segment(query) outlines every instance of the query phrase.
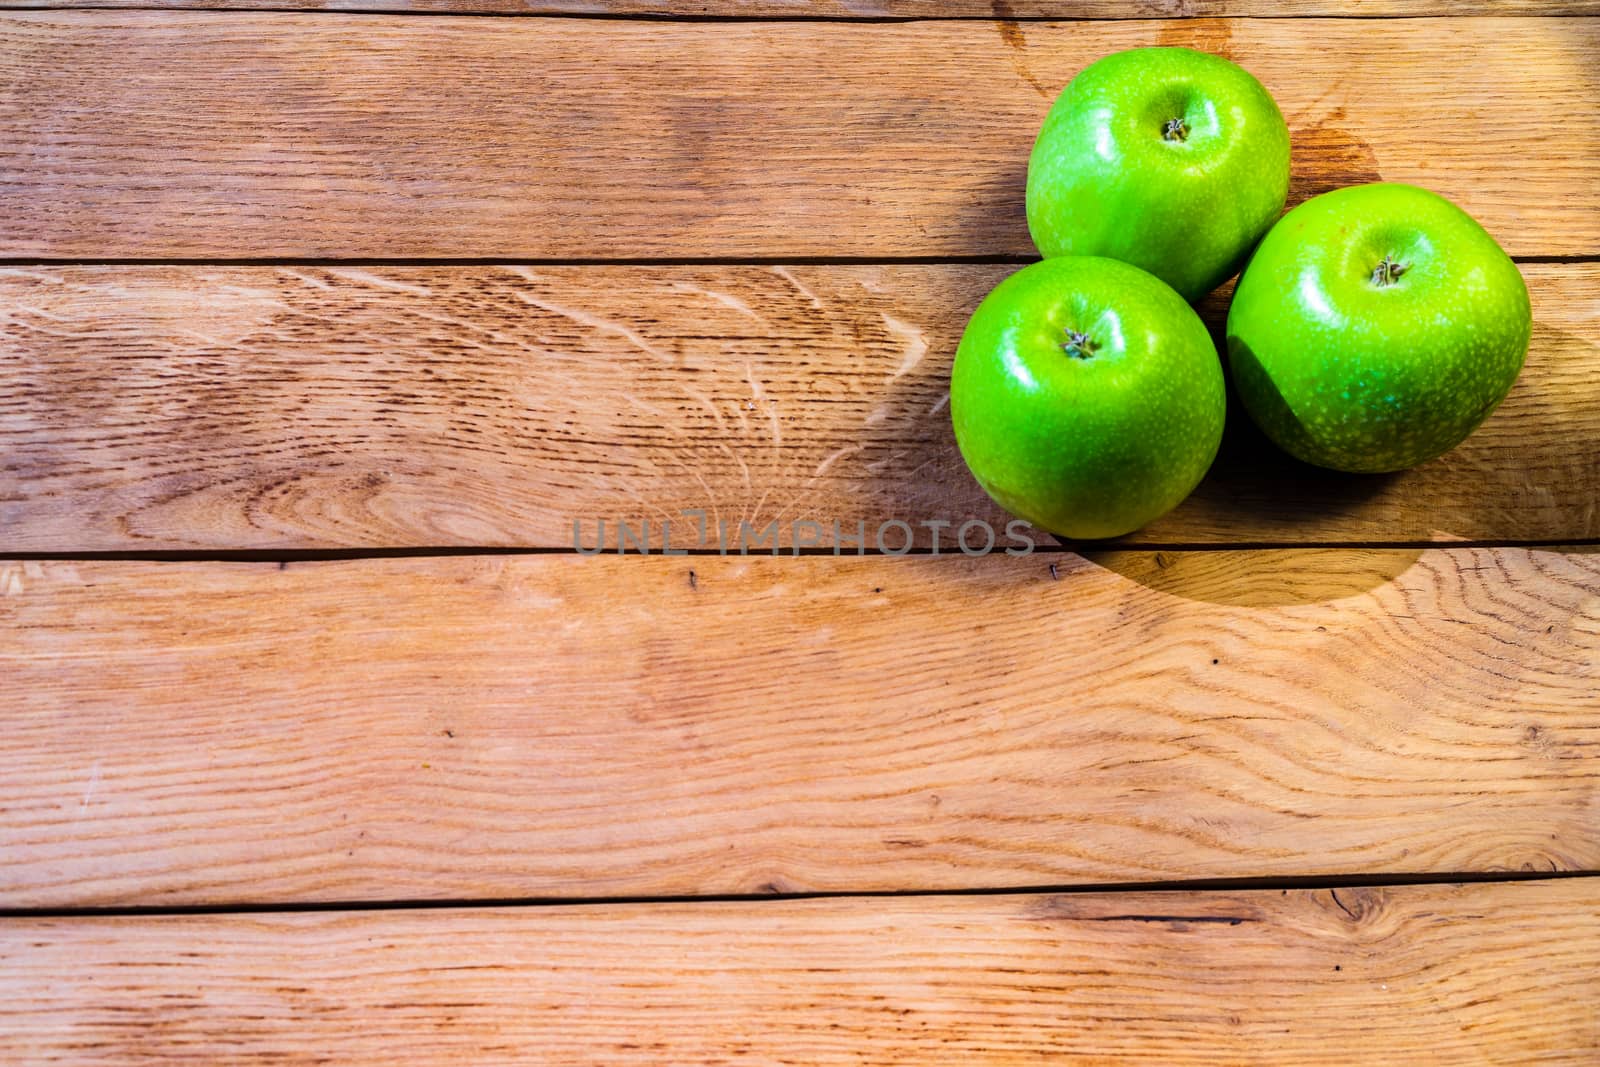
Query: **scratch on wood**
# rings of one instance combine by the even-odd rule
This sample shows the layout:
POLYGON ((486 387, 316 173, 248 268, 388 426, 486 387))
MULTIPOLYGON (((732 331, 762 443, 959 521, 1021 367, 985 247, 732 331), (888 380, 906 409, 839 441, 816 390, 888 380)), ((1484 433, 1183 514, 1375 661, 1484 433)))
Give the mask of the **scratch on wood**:
POLYGON ((775 267, 772 272, 784 279, 795 289, 797 293, 808 299, 812 308, 820 310, 825 306, 816 293, 802 283, 787 269, 783 267, 775 267))
MULTIPOLYGON (((619 323, 570 307, 536 299, 521 290, 513 290, 513 295, 522 302, 560 316, 599 332, 621 337, 641 351, 665 363, 675 363, 675 357, 652 344, 634 330, 619 323)), ((537 276, 523 268, 509 268, 531 281, 538 281, 537 276)))
POLYGON ((836 462, 843 457, 850 454, 862 451, 864 446, 857 444, 852 444, 840 448, 826 456, 818 465, 813 473, 813 477, 821 477, 836 462))
POLYGON ((424 297, 431 296, 431 290, 423 286, 401 282, 391 278, 365 271, 350 269, 330 270, 331 275, 359 284, 382 288, 424 297))
POLYGON ((891 377, 895 379, 902 377, 917 367, 930 349, 924 331, 903 321, 883 311, 881 317, 890 334, 903 345, 905 354, 901 363, 891 377))
POLYGON ((78 814, 78 819, 84 817, 88 807, 101 782, 101 772, 102 764, 100 760, 96 760, 92 767, 90 778, 81 798, 78 814))
POLYGON ((692 293, 697 292, 758 322, 765 324, 765 318, 754 310, 751 305, 739 298, 727 293, 699 287, 683 283, 678 283, 673 287, 678 290, 692 293))

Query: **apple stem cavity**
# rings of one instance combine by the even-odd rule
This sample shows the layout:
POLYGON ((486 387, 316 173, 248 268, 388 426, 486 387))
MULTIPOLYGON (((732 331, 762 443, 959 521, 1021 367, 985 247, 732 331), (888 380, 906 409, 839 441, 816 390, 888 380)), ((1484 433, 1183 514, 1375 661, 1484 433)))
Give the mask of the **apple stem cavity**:
POLYGON ((1080 359, 1088 359, 1099 347, 1087 334, 1073 330, 1067 330, 1067 341, 1060 346, 1070 356, 1080 359))
POLYGON ((1190 129, 1188 125, 1181 117, 1175 117, 1164 123, 1162 135, 1164 140, 1175 142, 1186 142, 1190 129))
POLYGON ((1371 281, 1374 286, 1382 288, 1392 285, 1409 269, 1410 265, 1397 260, 1391 255, 1386 254, 1382 261, 1374 268, 1371 274, 1371 281))

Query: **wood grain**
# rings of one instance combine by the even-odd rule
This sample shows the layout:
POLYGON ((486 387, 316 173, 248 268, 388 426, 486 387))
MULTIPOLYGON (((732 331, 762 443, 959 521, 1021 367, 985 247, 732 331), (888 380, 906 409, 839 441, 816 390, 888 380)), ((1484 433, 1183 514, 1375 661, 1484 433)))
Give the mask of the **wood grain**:
POLYGON ((1459 201, 1516 255, 1600 254, 1600 159, 1572 129, 1571 102, 1600 96, 1600 23, 1592 19, 1361 19, 1002 24, 942 20, 891 24, 457 19, 371 15, 352 21, 319 14, 31 11, 0 17, 0 169, 8 201, 29 208, 0 214, 0 256, 74 258, 351 257, 643 258, 934 257, 1030 253, 1021 205, 1026 157, 1050 98, 1089 60, 1116 49, 1158 43, 1195 45, 1241 60, 1278 96, 1295 136, 1294 197, 1379 177, 1425 184, 1459 201))
MULTIPOLYGON (((970 309, 1012 266, 941 265, 884 267, 326 268, 108 267, 0 269, 0 551, 448 546, 572 546, 575 518, 592 545, 597 521, 650 527, 655 549, 670 521, 677 546, 715 545, 715 523, 777 525, 780 542, 822 541, 897 519, 912 524, 918 545, 951 547, 964 520, 1006 523, 964 469, 947 422, 948 367, 970 309), (686 508, 708 513, 703 543, 686 508)), ((1372 478, 1320 472, 1287 459, 1255 431, 1239 407, 1212 475, 1185 505, 1134 536, 1141 543, 1585 539, 1600 533, 1600 266, 1526 264, 1537 324, 1527 367, 1508 401, 1470 441, 1442 459, 1406 474, 1372 478)), ((1216 298, 1203 311, 1219 327, 1227 304, 1216 298)))
POLYGON ((408 1062, 510 1064, 794 1063, 799 1064, 1013 1064, 1021 1062, 1332 1065, 1368 1062, 1592 1064, 1600 1053, 1600 1026, 1583 999, 1600 983, 1600 879, 1306 891, 1038 895, 428 911, 4 920, 0 933, 0 1055, 26 1064, 299 1063, 388 1064, 401 1047, 408 1062))
POLYGON ((1600 14, 1600 0, 0 0, 0 8, 139 8, 260 9, 452 13, 551 14, 800 19, 956 18, 969 19, 1124 19, 1238 16, 1257 17, 1355 16, 1578 15, 1600 14))
POLYGON ((481 556, 308 563, 11 563, 0 573, 1 781, 5 781, 0 906, 596 896, 982 887, 1229 877, 1600 868, 1596 746, 1600 739, 1600 553, 1456 549, 1400 552, 1296 551, 914 558, 481 556))

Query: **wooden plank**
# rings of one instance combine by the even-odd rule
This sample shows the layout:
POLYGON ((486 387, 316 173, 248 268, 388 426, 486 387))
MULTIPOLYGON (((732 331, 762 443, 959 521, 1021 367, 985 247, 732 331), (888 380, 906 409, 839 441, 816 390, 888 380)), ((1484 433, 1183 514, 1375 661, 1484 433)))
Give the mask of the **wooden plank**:
MULTIPOLYGON (((1013 266, 364 268, 81 267, 0 270, 0 544, 4 551, 439 546, 572 546, 575 518, 593 542, 595 523, 652 524, 652 546, 673 519, 678 546, 697 542, 693 508, 720 522, 777 528, 784 545, 902 520, 929 546, 939 520, 945 547, 966 519, 1006 522, 964 470, 947 422, 948 367, 970 308, 1013 266)), ((1600 529, 1600 264, 1527 264, 1537 326, 1526 370, 1508 401, 1463 447, 1419 470, 1376 479, 1319 472, 1287 459, 1255 431, 1238 406, 1219 462, 1194 498, 1134 537, 1141 543, 1587 539, 1600 529)), ((1218 297, 1203 310, 1219 329, 1227 302, 1218 297)))
POLYGON ((5 920, 0 927, 0 1048, 9 1062, 99 1064, 196 1062, 390 1064, 400 1047, 409 1062, 520 1064, 746 1063, 879 1064, 1066 1062, 1323 1065, 1369 1062, 1592 1064, 1600 1053, 1600 1025, 1587 1004, 1600 978, 1600 879, 1322 890, 819 900, 494 909, 5 920))
POLYGON ((1404 552, 1295 551, 914 558, 453 557, 308 563, 19 563, 0 571, 1 781, 5 781, 0 906, 593 896, 984 887, 1225 877, 1600 868, 1600 827, 1593 817, 1600 721, 1600 552, 1442 549, 1404 552))
POLYGON ((1296 138, 1294 196, 1376 178, 1421 182, 1463 203, 1516 255, 1600 254, 1600 158, 1571 133, 1573 101, 1596 96, 1600 25, 1595 19, 1291 20, 1005 24, 940 20, 893 24, 456 19, 371 15, 352 21, 318 14, 26 11, 0 17, 0 168, 8 202, 28 207, 0 216, 0 256, 73 258, 341 257, 732 258, 1018 255, 1031 252, 1021 208, 1026 155, 1051 97, 1090 59, 1117 49, 1158 43, 1195 45, 1242 60, 1278 97, 1296 138))
POLYGON ((1600 14, 1600 0, 269 0, 71 0, 0 0, 0 8, 139 8, 260 9, 450 13, 474 13, 741 18, 797 18, 856 19, 902 18, 1025 19, 1141 19, 1145 18, 1350 16, 1577 15, 1600 14))

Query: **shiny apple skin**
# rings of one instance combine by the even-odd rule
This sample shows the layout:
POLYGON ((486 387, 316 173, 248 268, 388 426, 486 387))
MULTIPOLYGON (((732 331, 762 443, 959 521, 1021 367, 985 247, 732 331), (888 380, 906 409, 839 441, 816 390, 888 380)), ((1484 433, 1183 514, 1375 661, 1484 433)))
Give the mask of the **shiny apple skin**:
POLYGON ((1000 506, 1037 527, 1071 539, 1104 539, 1132 532, 1173 508, 1195 488, 1216 455, 1224 424, 1225 388, 1220 361, 1207 328, 1180 295, 1150 274, 1119 261, 1093 257, 1062 257, 1031 264, 1002 281, 978 306, 960 342, 952 374, 951 415, 958 447, 979 484, 1000 506), (1085 336, 1095 349, 1086 356, 1068 350, 1074 331, 1085 336))
POLYGON ((1087 67, 1066 87, 1050 109, 1030 156, 1025 207, 1032 240, 1043 256, 1080 255, 1113 257, 1153 273, 1193 302, 1236 273, 1252 247, 1280 215, 1286 201, 1290 170, 1290 140, 1286 122, 1269 92, 1246 70, 1218 56, 1183 48, 1154 47, 1129 50, 1104 57, 1087 67), (1168 139, 1166 124, 1180 118, 1187 130, 1183 140, 1168 139))
POLYGON ((1522 367, 1532 331, 1529 292, 1516 266, 1488 233, 1464 211, 1436 193, 1406 184, 1378 183, 1335 190, 1301 204, 1284 217, 1261 243, 1237 286, 1228 318, 1227 343, 1236 390, 1252 418, 1278 446, 1308 463, 1348 472, 1385 472, 1405 469, 1438 457, 1463 441, 1506 396, 1522 367), (1397 278, 1374 278, 1386 257, 1404 268, 1397 278))

